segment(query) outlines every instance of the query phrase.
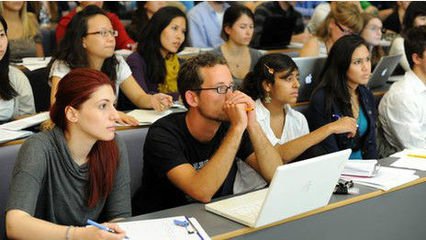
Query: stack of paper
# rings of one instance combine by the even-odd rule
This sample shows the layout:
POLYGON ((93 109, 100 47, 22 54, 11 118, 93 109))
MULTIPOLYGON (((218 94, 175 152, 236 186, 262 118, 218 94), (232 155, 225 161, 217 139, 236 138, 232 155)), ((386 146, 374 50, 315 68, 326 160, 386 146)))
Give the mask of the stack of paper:
POLYGON ((154 110, 148 110, 136 109, 126 114, 135 118, 139 121, 139 125, 150 125, 159 119, 172 113, 172 111, 171 110, 167 110, 162 112, 158 112, 154 110))
POLYGON ((371 177, 376 174, 378 169, 377 160, 351 160, 346 162, 342 175, 354 176, 367 177, 371 177))
POLYGON ((26 137, 32 134, 32 132, 30 131, 12 131, 0 128, 0 143, 4 143, 10 141, 26 137))
POLYGON ((391 155, 393 157, 397 157, 400 159, 396 161, 390 166, 397 167, 415 169, 419 170, 426 171, 426 149, 406 149, 402 151, 391 155))
POLYGON ((126 237, 127 235, 131 240, 148 239, 174 240, 178 239, 181 240, 209 240, 210 238, 195 218, 188 218, 184 216, 180 216, 176 217, 165 218, 159 219, 145 220, 117 223, 126 233, 126 237), (182 222, 189 222, 189 226, 186 227, 175 224, 175 220, 182 222))
POLYGON ((49 112, 44 112, 32 116, 17 120, 13 121, 0 125, 0 128, 9 130, 13 130, 15 131, 24 129, 33 126, 37 125, 49 119, 49 112))
POLYGON ((22 65, 26 67, 28 70, 33 71, 42 68, 47 67, 48 63, 51 61, 51 57, 29 57, 25 58, 22 58, 23 62, 17 65, 22 65))
POLYGON ((369 186, 375 188, 381 189, 385 191, 404 184, 419 178, 419 176, 415 175, 415 171, 413 170, 402 169, 386 167, 381 167, 377 173, 374 177, 361 177, 347 176, 341 175, 341 179, 348 181, 351 180, 358 184, 369 186))

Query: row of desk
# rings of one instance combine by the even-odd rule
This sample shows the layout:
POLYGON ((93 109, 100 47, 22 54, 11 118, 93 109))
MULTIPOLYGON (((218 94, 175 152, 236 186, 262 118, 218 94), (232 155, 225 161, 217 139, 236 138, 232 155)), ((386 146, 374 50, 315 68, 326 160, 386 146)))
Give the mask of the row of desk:
MULTIPOLYGON (((142 177, 143 157, 142 146, 144 145, 145 137, 149 128, 145 127, 139 128, 122 128, 116 133, 121 136, 126 143, 129 155, 131 178, 131 184, 132 194, 140 186, 142 177)), ((1 144, 0 145, 0 163, 2 167, 0 169, 0 209, 1 213, 0 224, 0 236, 2 236, 4 232, 4 210, 6 205, 9 185, 14 164, 20 147, 24 140, 23 139, 1 144)), ((185 206, 175 214, 169 210, 165 211, 164 214, 179 215, 193 215, 204 220, 200 221, 202 225, 206 227, 208 234, 214 236, 219 235, 218 239, 231 237, 240 232, 245 234, 246 231, 251 232, 251 230, 245 230, 241 232, 241 226, 233 224, 228 224, 229 221, 223 219, 223 224, 217 225, 215 224, 211 225, 211 221, 216 221, 218 217, 213 217, 203 211, 201 211, 202 205, 198 204, 185 206)), ((306 110, 308 102, 294 104, 294 108, 302 112, 306 110)), ((375 93, 376 97, 381 97, 385 91, 390 87, 386 85, 383 89, 378 89, 375 93)), ((364 193, 368 193, 368 196, 372 196, 378 193, 377 191, 372 195, 372 190, 365 189, 364 193)), ((156 216, 162 216, 163 212, 160 212, 159 215, 153 215, 141 216, 141 218, 148 218, 156 216)), ((336 201, 342 200, 341 196, 339 196, 336 201)), ((359 198, 354 198, 349 201, 355 201, 359 198)), ((332 209, 336 207, 331 207, 332 209)))
MULTIPOLYGON (((426 172, 416 171, 421 178, 387 192, 359 185, 355 185, 361 192, 356 195, 333 195, 327 206, 259 228, 250 228, 204 210, 204 204, 197 203, 134 217, 127 220, 138 220, 177 216, 181 215, 192 216, 197 219, 212 239, 257 239, 267 240, 286 239, 307 240, 316 239, 333 240, 342 239, 349 240, 370 239, 379 240, 426 239, 426 205, 424 201, 426 197, 426 172)), ((380 160, 381 165, 388 165, 396 159, 388 158, 380 160)))

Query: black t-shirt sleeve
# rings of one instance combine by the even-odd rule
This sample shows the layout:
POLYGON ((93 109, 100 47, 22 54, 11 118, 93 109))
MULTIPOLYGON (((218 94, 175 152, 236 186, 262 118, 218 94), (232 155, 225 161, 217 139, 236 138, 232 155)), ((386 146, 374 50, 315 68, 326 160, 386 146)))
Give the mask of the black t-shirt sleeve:
POLYGON ((172 130, 173 126, 163 125, 153 125, 148 132, 144 147, 144 154, 145 158, 144 161, 152 167, 156 173, 160 175, 164 175, 169 171, 175 167, 182 164, 189 163, 185 156, 183 147, 181 143, 184 139, 179 138, 179 133, 172 130))
POLYGON ((237 157, 244 161, 248 158, 248 156, 254 152, 253 148, 249 135, 247 131, 245 131, 242 137, 242 138, 239 149, 237 153, 237 157))

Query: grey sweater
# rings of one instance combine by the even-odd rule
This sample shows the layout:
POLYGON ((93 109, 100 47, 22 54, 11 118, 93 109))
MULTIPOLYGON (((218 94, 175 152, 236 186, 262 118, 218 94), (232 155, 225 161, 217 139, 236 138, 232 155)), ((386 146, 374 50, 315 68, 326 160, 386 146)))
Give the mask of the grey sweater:
POLYGON ((101 199, 94 208, 88 208, 87 203, 88 195, 87 191, 88 181, 88 164, 79 166, 72 160, 70 152, 66 144, 63 131, 55 126, 53 130, 39 133, 26 140, 19 151, 18 158, 13 171, 9 197, 6 210, 17 209, 24 211, 37 218, 58 224, 66 225, 83 226, 89 218, 99 221, 106 221, 116 218, 131 216, 130 181, 128 159, 125 144, 116 137, 119 150, 120 161, 112 191, 105 199, 101 199))

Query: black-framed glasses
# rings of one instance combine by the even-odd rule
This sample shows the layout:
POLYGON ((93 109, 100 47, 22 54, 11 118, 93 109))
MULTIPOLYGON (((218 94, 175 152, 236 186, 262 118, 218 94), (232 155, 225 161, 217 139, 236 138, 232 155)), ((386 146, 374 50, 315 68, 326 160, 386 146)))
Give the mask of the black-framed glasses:
POLYGON ((343 34, 348 35, 353 34, 352 30, 346 29, 344 29, 336 20, 335 23, 336 25, 343 34))
POLYGON ((223 85, 216 87, 206 88, 190 89, 193 91, 211 90, 216 90, 218 94, 225 94, 229 91, 227 90, 231 90, 231 93, 234 89, 234 85, 232 84, 228 86, 224 85, 223 85))
POLYGON ((102 30, 98 31, 89 33, 86 33, 86 35, 92 35, 99 34, 100 36, 105 38, 109 36, 116 37, 118 36, 118 31, 116 30, 102 30))

